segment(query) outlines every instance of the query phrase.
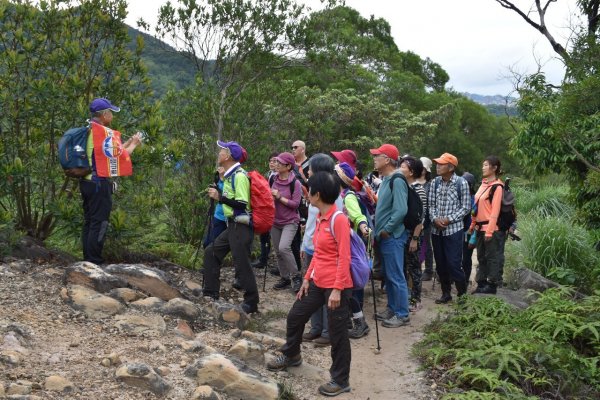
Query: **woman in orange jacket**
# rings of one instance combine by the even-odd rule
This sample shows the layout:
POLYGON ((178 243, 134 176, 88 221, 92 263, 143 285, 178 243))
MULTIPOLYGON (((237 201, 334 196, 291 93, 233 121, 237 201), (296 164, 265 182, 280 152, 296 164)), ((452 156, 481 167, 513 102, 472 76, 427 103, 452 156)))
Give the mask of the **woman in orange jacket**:
POLYGON ((501 173, 501 163, 497 156, 489 156, 483 161, 482 170, 483 181, 475 195, 474 214, 468 234, 476 233, 477 237, 477 255, 479 264, 476 276, 476 280, 478 285, 473 294, 480 293, 495 294, 497 286, 502 283, 502 272, 501 255, 505 232, 498 229, 498 220, 501 209, 504 186, 503 182, 498 178, 501 173))

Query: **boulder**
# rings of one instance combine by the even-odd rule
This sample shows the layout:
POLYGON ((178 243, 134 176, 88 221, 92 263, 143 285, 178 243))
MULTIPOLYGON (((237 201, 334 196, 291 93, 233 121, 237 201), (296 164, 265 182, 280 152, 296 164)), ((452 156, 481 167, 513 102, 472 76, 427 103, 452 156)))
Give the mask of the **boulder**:
POLYGON ((116 288, 111 290, 108 294, 111 297, 124 303, 129 303, 134 302, 145 297, 142 293, 133 289, 129 288, 119 287, 121 288, 116 288))
POLYGON ((95 264, 84 261, 82 262, 78 262, 66 268, 64 275, 64 282, 67 286, 69 284, 83 286, 90 288, 101 293, 106 293, 115 288, 122 288, 127 286, 127 282, 123 279, 117 276, 109 274, 95 264))
POLYGON ((196 290, 200 290, 202 289, 202 285, 199 283, 192 280, 188 280, 184 282, 185 287, 190 290, 192 291, 196 290))
POLYGON ((231 347, 227 353, 228 355, 237 357, 244 361, 249 361, 256 362, 261 364, 264 363, 265 358, 264 354, 265 350, 260 344, 254 343, 245 339, 242 339, 237 342, 231 347))
POLYGON ((120 277, 127 281, 130 285, 139 289, 151 295, 167 301, 177 297, 181 297, 181 293, 169 284, 168 279, 165 273, 157 269, 144 266, 140 264, 113 264, 106 267, 105 271, 109 273, 120 277))
POLYGON ((261 344, 264 346, 268 346, 272 347, 281 348, 285 343, 285 339, 279 338, 256 332, 248 331, 241 331, 241 337, 249 340, 253 342, 261 344))
POLYGON ((216 392, 209 386, 205 385, 204 385, 197 387, 192 396, 192 400, 220 400, 222 399, 220 395, 216 392))
POLYGON ((180 298, 175 298, 170 300, 163 306, 162 311, 166 314, 192 321, 196 319, 200 315, 200 311, 196 305, 190 301, 180 298))
POLYGON ((74 391, 74 387, 72 383, 68 380, 60 376, 53 375, 55 376, 50 376, 46 378, 44 385, 45 390, 55 392, 66 393, 70 393, 74 391))
POLYGON ((110 297, 106 296, 86 287, 75 285, 68 288, 66 294, 66 302, 74 308, 74 309, 83 311, 89 318, 105 318, 119 313, 123 311, 124 307, 120 302, 110 297))
POLYGON ((23 355, 29 355, 29 350, 22 345, 18 335, 14 332, 11 331, 4 336, 2 341, 2 345, 0 346, 0 350, 5 350, 14 351, 23 355))
POLYGON ((212 303, 211 312, 217 321, 235 326, 241 330, 245 329, 245 328, 249 321, 247 314, 243 311, 239 305, 234 305, 226 302, 220 301, 215 301, 212 303))
POLYGON ((550 280, 535 272, 527 268, 519 267, 512 272, 513 276, 510 280, 517 283, 518 287, 521 289, 530 289, 534 290, 538 292, 543 292, 547 289, 560 286, 559 284, 550 280))
POLYGON ((157 297, 147 297, 147 298, 135 301, 129 304, 133 307, 140 309, 152 311, 161 311, 165 303, 165 301, 157 297))
POLYGON ((20 364, 22 359, 21 354, 18 352, 11 350, 2 350, 4 351, 0 351, 0 365, 12 366, 16 366, 20 364))
POLYGON ((115 325, 121 332, 133 335, 145 335, 154 336, 163 334, 166 329, 166 324, 161 316, 152 316, 148 317, 139 315, 126 314, 128 315, 119 315, 114 319, 116 320, 115 325))
POLYGON ((12 383, 11 383, 6 390, 6 395, 28 395, 30 394, 32 390, 32 386, 30 384, 12 383))
POLYGON ((189 339, 193 339, 195 337, 194 333, 192 329, 186 321, 178 321, 178 324, 175 330, 176 335, 185 338, 189 339))
POLYGON ((213 354, 217 353, 217 350, 210 346, 205 345, 204 343, 199 340, 194 340, 192 341, 184 341, 179 344, 182 349, 187 352, 192 353, 201 353, 206 355, 213 354))
POLYGON ((276 400, 279 395, 279 388, 276 382, 260 376, 257 372, 247 369, 243 371, 239 368, 230 360, 224 356, 219 354, 213 354, 203 358, 190 367, 185 372, 186 376, 194 378, 199 385, 209 385, 214 388, 225 393, 232 398, 236 398, 248 400, 276 400))
POLYGON ((152 368, 147 365, 139 363, 132 364, 126 364, 117 369, 115 374, 117 379, 118 380, 128 385, 137 387, 144 390, 148 390, 158 395, 164 395, 171 389, 171 385, 166 381, 152 368))

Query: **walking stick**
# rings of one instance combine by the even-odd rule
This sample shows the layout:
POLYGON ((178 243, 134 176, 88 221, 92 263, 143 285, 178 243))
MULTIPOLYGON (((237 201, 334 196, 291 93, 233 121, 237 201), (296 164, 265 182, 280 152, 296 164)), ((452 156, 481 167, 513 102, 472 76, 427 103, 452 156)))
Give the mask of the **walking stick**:
POLYGON ((373 244, 371 236, 371 230, 368 236, 367 249, 369 257, 369 264, 371 271, 371 281, 373 300, 375 323, 377 343, 376 354, 379 354, 381 349, 380 342, 378 327, 376 301, 375 286, 373 272, 374 261, 373 260, 373 244))

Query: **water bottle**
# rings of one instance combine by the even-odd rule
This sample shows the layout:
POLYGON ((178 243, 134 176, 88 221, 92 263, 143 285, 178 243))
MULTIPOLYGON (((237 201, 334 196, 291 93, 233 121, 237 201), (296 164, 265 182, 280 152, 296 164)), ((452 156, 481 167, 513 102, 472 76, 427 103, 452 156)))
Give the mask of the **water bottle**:
POLYGON ((473 231, 471 235, 468 243, 468 247, 471 249, 475 248, 476 247, 477 239, 477 231, 473 231))

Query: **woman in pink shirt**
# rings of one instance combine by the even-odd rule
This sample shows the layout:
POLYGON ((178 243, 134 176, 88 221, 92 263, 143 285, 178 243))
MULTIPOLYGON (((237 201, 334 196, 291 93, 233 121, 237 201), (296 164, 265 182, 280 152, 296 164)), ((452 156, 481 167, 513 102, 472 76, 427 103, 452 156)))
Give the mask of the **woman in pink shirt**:
POLYGON ((476 231, 477 237, 477 255, 479 264, 476 275, 477 287, 473 293, 495 294, 497 286, 502 283, 502 270, 501 253, 503 248, 502 243, 505 239, 505 232, 499 230, 497 224, 501 209, 504 184, 498 177, 501 173, 501 163, 497 156, 488 156, 484 161, 482 167, 483 182, 475 195, 475 214, 469 229, 469 235, 476 231))
POLYGON ((283 370, 290 366, 297 366, 302 363, 301 350, 302 337, 305 325, 313 313, 326 303, 328 307, 328 316, 332 363, 330 370, 331 380, 319 387, 319 393, 328 396, 333 396, 350 391, 349 378, 351 358, 351 351, 347 326, 349 315, 349 300, 352 295, 353 284, 350 272, 350 226, 347 217, 338 211, 334 204, 340 193, 340 187, 333 175, 327 172, 318 172, 308 180, 310 204, 319 209, 316 228, 313 240, 315 250, 296 300, 288 314, 286 333, 286 343, 281 349, 282 354, 267 364, 269 370, 283 370))

